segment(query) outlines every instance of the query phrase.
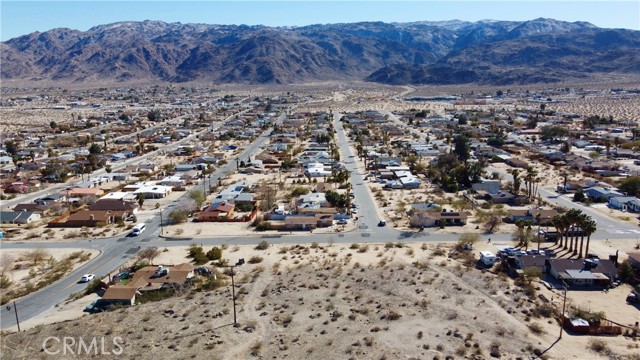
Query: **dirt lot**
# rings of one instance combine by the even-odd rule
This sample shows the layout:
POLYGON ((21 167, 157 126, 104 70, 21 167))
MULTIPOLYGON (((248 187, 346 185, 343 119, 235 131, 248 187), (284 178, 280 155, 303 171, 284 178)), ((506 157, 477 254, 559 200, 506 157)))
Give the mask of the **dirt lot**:
MULTIPOLYGON (((460 261, 447 258, 450 248, 443 245, 407 245, 381 244, 365 246, 354 245, 272 246, 266 250, 256 250, 251 247, 234 247, 226 249, 223 255, 232 263, 241 258, 261 257, 260 263, 238 267, 235 275, 238 325, 234 327, 230 285, 208 292, 194 292, 170 299, 51 325, 38 326, 20 334, 10 334, 2 337, 2 352, 9 359, 41 353, 44 339, 48 336, 72 336, 90 340, 92 336, 106 337, 108 352, 114 337, 121 337, 125 358, 152 359, 160 357, 166 359, 206 358, 223 359, 256 358, 303 358, 316 359, 337 358, 371 359, 428 358, 463 358, 486 359, 499 354, 503 359, 526 358, 535 351, 550 359, 589 359, 606 358, 588 349, 591 337, 566 335, 555 344, 559 327, 555 321, 535 312, 537 300, 527 298, 509 278, 462 265, 460 261)), ((612 354, 627 355, 637 353, 638 342, 619 336, 604 339, 612 354)), ((187 248, 173 248, 163 253, 154 263, 179 263, 186 260, 187 248)), ((101 355, 100 358, 118 358, 114 355, 101 355)), ((592 297, 600 297, 600 292, 591 292, 592 297)), ((55 352, 54 342, 47 348, 55 352)), ((606 294, 609 300, 616 294, 606 294)))

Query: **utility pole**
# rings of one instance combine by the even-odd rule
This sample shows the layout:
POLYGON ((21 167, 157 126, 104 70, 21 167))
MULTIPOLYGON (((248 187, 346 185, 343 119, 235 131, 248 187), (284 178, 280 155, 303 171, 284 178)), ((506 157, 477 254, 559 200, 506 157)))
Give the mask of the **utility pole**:
POLYGON ((232 292, 233 308, 234 326, 237 322, 236 313, 236 302, 235 293, 234 274, 234 266, 230 266, 230 274, 232 281, 232 292))
POLYGON ((563 282, 564 293, 563 306, 561 316, 560 332, 559 339, 562 339, 563 330, 565 315, 566 304, 567 290, 566 284, 563 282))
POLYGON ((17 309, 15 301, 13 301, 13 304, 16 320, 18 332, 22 331, 20 329, 20 327, 19 322, 17 309))

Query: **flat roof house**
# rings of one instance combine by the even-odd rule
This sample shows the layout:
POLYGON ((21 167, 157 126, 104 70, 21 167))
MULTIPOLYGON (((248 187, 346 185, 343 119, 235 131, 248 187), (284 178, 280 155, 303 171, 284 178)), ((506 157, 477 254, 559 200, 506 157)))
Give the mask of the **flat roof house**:
POLYGON ((548 271, 555 279, 564 281, 569 284, 575 286, 592 286, 597 285, 604 286, 608 286, 617 274, 617 270, 614 263, 610 260, 606 259, 595 260, 553 259, 547 259, 546 267, 548 271))

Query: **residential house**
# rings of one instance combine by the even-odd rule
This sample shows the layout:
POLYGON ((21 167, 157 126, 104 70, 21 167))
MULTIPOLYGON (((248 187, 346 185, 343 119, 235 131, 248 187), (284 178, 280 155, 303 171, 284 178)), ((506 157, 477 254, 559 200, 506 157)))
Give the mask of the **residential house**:
POLYGON ((614 209, 625 211, 634 212, 640 212, 640 199, 633 197, 620 196, 616 197, 611 197, 608 202, 608 206, 614 209))
POLYGON ((412 204, 408 214, 412 215, 416 213, 428 211, 429 212, 439 212, 441 211, 441 207, 439 205, 431 203, 415 203, 417 204, 412 204))
POLYGON ((536 268, 542 273, 546 273, 546 263, 547 257, 543 255, 523 255, 515 258, 520 270, 521 269, 536 268))
POLYGON ((585 190, 584 191, 585 196, 594 201, 608 202, 610 198, 617 197, 622 197, 622 194, 609 188, 601 187, 592 187, 585 190))
POLYGON ((617 270, 614 263, 610 260, 606 259, 594 260, 568 259, 546 259, 547 272, 552 275, 555 279, 563 281, 570 285, 577 286, 592 286, 596 285, 605 286, 609 286, 617 274, 617 270))
POLYGON ((108 200, 106 199, 112 200, 131 201, 135 201, 136 199, 136 195, 131 192, 117 191, 115 191, 107 194, 100 198, 100 200, 108 200))
POLYGON ((64 223, 49 223, 50 226, 79 227, 93 227, 104 226, 122 221, 127 217, 133 213, 132 212, 103 210, 82 210, 70 215, 64 223))
POLYGON ((0 211, 0 223, 5 224, 14 224, 19 225, 28 224, 41 219, 41 214, 35 212, 27 211, 0 211))
POLYGON ((410 222, 413 226, 420 227, 451 226, 461 226, 466 224, 469 214, 465 212, 447 212, 446 209, 441 212, 419 212, 413 215, 410 222))
POLYGON ((92 211, 96 210, 109 211, 122 211, 133 214, 137 213, 139 206, 138 202, 132 201, 126 201, 118 199, 106 199, 102 198, 104 199, 99 199, 95 204, 90 205, 88 209, 92 211))
POLYGON ((202 222, 211 221, 215 221, 226 218, 230 218, 233 214, 235 208, 234 204, 224 201, 217 201, 212 204, 202 211, 195 215, 198 222, 202 222))
POLYGON ((321 207, 327 204, 326 195, 325 193, 311 193, 304 195, 300 196, 298 202, 298 209, 307 208, 314 208, 321 207))
POLYGON ((13 211, 18 212, 26 211, 33 212, 41 214, 45 212, 50 206, 51 205, 42 205, 34 203, 23 203, 16 205, 13 209, 13 211))
POLYGON ((510 222, 514 223, 520 220, 527 221, 534 225, 550 225, 553 217, 559 213, 553 209, 546 210, 537 208, 531 208, 529 209, 513 209, 509 210, 508 215, 508 219, 510 222), (540 223, 537 223, 538 215, 540 219, 540 223))
POLYGON ((284 221, 285 223, 285 229, 290 230, 312 230, 316 228, 318 222, 315 216, 287 216, 284 221))
POLYGON ((70 190, 68 190, 67 194, 69 198, 81 198, 87 196, 94 196, 98 197, 104 194, 104 192, 102 189, 95 187, 92 187, 88 188, 74 188, 70 190))
POLYGON ((66 198, 67 197, 63 194, 54 193, 46 196, 41 197, 33 201, 37 204, 45 206, 50 205, 54 203, 59 203, 63 202, 66 198))
POLYGON ((140 193, 146 199, 154 199, 163 198, 167 196, 172 192, 172 188, 167 186, 157 185, 148 185, 140 186, 133 192, 137 197, 140 193))
POLYGON ((136 295, 140 295, 140 293, 136 287, 129 286, 123 285, 115 285, 108 287, 101 299, 107 304, 120 304, 128 306, 132 306, 136 304, 135 303, 136 295))
POLYGON ((8 194, 11 193, 26 193, 28 190, 28 186, 26 183, 22 182, 13 182, 4 187, 4 192, 8 194))
POLYGON ((513 203, 517 196, 505 191, 499 190, 497 191, 478 191, 478 193, 484 200, 493 202, 495 204, 509 204, 513 203))
POLYGON ((525 168, 530 165, 526 161, 516 158, 512 157, 504 161, 506 164, 512 167, 519 168, 525 168))
POLYGON ((169 176, 164 178, 157 183, 157 184, 174 188, 180 188, 184 186, 185 185, 185 181, 183 180, 181 176, 173 175, 175 176, 169 176))
POLYGON ((190 285, 195 274, 194 269, 196 268, 191 264, 184 263, 173 266, 148 266, 138 270, 134 274, 127 286, 135 288, 142 293, 149 291, 159 290, 168 286, 174 287, 179 286, 186 286, 190 285))
POLYGON ((496 192, 500 190, 501 184, 500 180, 486 179, 481 179, 481 181, 477 183, 473 183, 472 186, 472 190, 477 192, 483 190, 483 191, 492 192, 490 191, 496 192))

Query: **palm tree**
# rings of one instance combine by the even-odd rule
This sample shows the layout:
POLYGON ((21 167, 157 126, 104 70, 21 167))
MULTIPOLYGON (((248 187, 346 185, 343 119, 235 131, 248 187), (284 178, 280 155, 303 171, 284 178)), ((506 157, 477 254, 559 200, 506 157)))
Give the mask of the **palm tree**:
MULTIPOLYGON (((582 251, 584 243, 585 232, 584 231, 584 227, 587 222, 591 220, 589 216, 585 214, 581 214, 577 222, 577 226, 579 226, 581 230, 580 237, 581 235, 579 253, 578 258, 582 258, 582 251)), ((576 249, 573 250, 574 255, 578 252, 577 245, 577 237, 576 240, 576 249)))
POLYGON ((562 215, 558 214, 553 217, 551 221, 558 234, 555 241, 556 246, 559 242, 561 246, 562 244, 562 235, 564 230, 563 219, 562 215))
POLYGON ((579 219, 582 212, 578 209, 570 209, 565 215, 567 218, 569 226, 568 227, 570 231, 571 238, 570 239, 569 251, 572 252, 574 251, 574 237, 576 233, 576 231, 577 223, 579 219))
POLYGON ((519 177, 519 170, 517 169, 512 169, 511 172, 511 174, 513 178, 513 189, 514 195, 518 195, 518 193, 520 189, 520 185, 521 185, 519 177))
MULTIPOLYGON (((587 236, 587 240, 585 252, 584 254, 587 255, 589 254, 590 237, 597 229, 597 224, 593 219, 589 218, 589 221, 585 222, 583 225, 583 231, 586 235, 587 236)), ((581 252, 580 257, 582 257, 582 253, 581 252)))

